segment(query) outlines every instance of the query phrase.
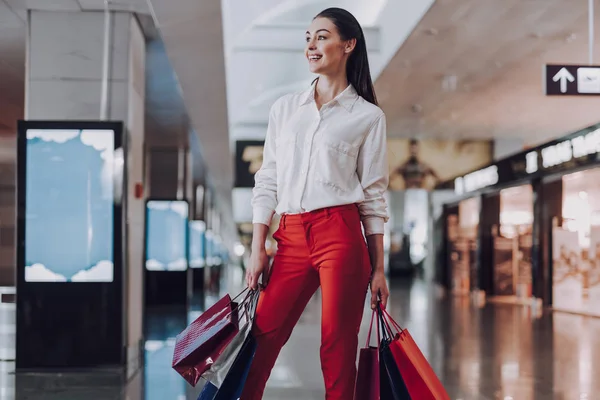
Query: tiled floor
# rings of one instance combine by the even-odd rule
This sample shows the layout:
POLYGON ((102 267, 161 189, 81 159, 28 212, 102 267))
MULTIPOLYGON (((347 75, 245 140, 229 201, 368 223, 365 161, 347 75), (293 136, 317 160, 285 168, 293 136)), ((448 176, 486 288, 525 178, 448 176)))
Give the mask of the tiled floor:
MULTIPOLYGON (((393 282, 390 313, 408 329, 448 389, 452 399, 473 400, 600 400, 600 319, 548 312, 534 317, 530 309, 519 306, 488 304, 481 308, 474 307, 468 299, 442 298, 427 283, 418 282, 393 282)), ((173 338, 197 312, 188 313, 162 309, 148 316, 147 367, 127 383, 120 382, 119 378, 108 373, 90 375, 68 376, 13 375, 11 362, 0 362, 0 400, 101 400, 194 400, 199 390, 191 388, 170 368, 173 338)), ((306 310, 289 343, 284 349, 270 380, 265 400, 323 400, 324 394, 319 362, 320 318, 318 293, 306 310)), ((363 344, 370 312, 365 308, 364 326, 360 333, 363 344)))

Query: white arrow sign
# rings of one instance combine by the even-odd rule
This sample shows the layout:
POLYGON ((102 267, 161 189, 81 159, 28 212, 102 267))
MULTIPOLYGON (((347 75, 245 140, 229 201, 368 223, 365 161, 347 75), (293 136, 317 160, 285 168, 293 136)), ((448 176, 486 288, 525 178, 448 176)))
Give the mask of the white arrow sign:
POLYGON ((566 93, 567 89, 567 80, 570 82, 574 82, 575 78, 573 76, 567 69, 563 67, 553 78, 553 82, 558 82, 560 79, 560 89, 562 93, 566 93))

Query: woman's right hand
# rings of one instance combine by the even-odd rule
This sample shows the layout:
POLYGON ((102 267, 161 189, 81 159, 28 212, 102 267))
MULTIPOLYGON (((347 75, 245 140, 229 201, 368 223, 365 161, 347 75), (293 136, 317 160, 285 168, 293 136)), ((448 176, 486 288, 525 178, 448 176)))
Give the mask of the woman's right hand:
POLYGON ((269 264, 269 259, 267 254, 265 248, 258 248, 260 249, 253 250, 250 257, 249 264, 246 271, 246 278, 247 284, 250 289, 255 290, 258 286, 258 280, 261 275, 263 276, 262 283, 263 287, 267 284, 269 264))

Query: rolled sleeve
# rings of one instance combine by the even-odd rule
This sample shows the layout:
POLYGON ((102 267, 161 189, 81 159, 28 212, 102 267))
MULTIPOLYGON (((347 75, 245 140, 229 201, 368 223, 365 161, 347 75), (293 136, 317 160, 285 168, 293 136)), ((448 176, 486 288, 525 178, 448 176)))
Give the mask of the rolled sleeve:
POLYGON ((270 225, 274 213, 273 209, 265 207, 258 206, 254 206, 253 209, 253 223, 259 223, 267 225, 270 225))
POLYGON ((265 141, 263 153, 263 161, 261 167, 255 175, 255 185, 253 189, 252 205, 253 213, 253 223, 258 223, 270 225, 274 213, 277 206, 277 181, 276 158, 276 112, 275 110, 276 104, 274 104, 270 112, 269 121, 265 141))
POLYGON ((366 237, 367 236, 377 234, 384 234, 384 227, 386 219, 382 217, 367 217, 362 219, 366 237))
POLYGON ((364 194, 364 201, 358 205, 365 231, 365 235, 384 234, 384 225, 389 219, 385 194, 387 190, 389 181, 389 172, 387 158, 387 145, 386 122, 385 115, 382 113, 372 125, 367 136, 360 149, 357 166, 357 172, 364 194))

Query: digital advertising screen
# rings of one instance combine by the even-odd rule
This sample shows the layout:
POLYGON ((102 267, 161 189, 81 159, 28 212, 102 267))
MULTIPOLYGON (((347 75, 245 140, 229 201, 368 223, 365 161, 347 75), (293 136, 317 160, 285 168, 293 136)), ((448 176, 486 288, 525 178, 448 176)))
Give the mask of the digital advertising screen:
POLYGON ((26 129, 24 175, 25 197, 24 240, 25 282, 113 282, 114 273, 115 181, 119 164, 118 155, 123 153, 115 150, 115 131, 107 129, 26 129))
POLYGON ((189 224, 189 260, 190 260, 189 264, 191 268, 202 268, 205 264, 205 234, 206 226, 204 221, 193 220, 189 224))
POLYGON ((146 252, 146 269, 150 271, 185 271, 188 267, 188 230, 189 206, 186 201, 174 200, 148 200, 147 205, 146 252))

